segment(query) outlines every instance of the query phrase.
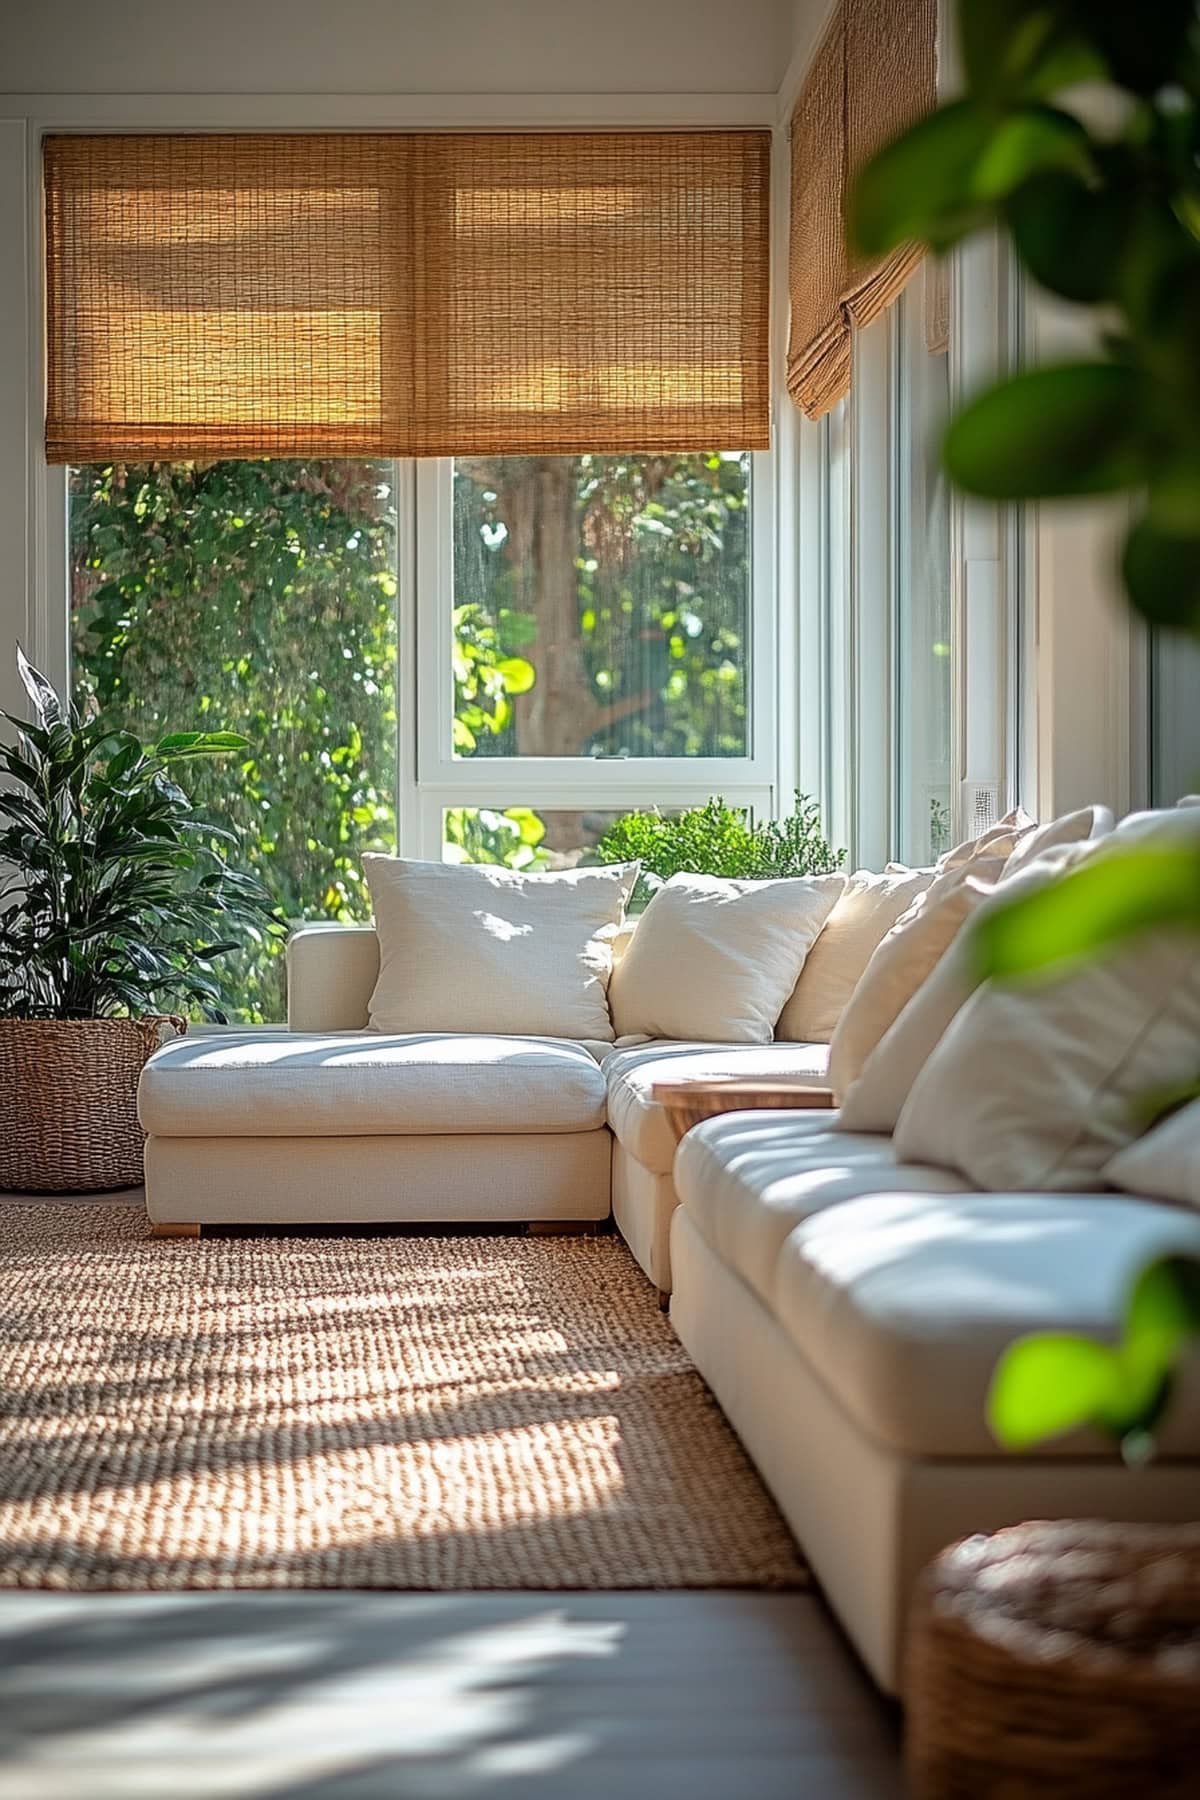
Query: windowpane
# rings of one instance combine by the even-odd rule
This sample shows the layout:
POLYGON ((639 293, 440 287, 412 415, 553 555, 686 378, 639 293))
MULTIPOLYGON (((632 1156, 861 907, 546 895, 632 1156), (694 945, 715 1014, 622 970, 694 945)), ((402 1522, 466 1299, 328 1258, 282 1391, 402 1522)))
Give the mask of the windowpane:
POLYGON ((587 859, 610 825, 633 809, 571 811, 563 808, 483 808, 466 806, 443 810, 443 860, 464 863, 491 863, 534 872, 550 872, 574 867, 587 859))
MULTIPOLYGON (((359 858, 365 848, 394 849, 396 744, 395 487, 391 463, 353 460, 276 461, 84 466, 70 475, 71 609, 74 694, 150 744, 166 731, 229 728, 248 736, 252 748, 241 757, 180 766, 179 781, 213 817, 242 835, 237 859, 257 872, 286 917, 370 918, 359 858)), ((264 941, 222 962, 234 1017, 244 1021, 281 1020, 285 1014, 282 943, 264 941)))
POLYGON ((925 294, 928 263, 899 300, 899 353, 900 537, 897 651, 898 770, 900 855, 915 863, 925 863, 949 848, 952 840, 951 750, 953 669, 951 632, 950 527, 947 481, 940 465, 939 446, 949 401, 948 356, 930 352, 926 339, 925 294))
POLYGON ((745 454, 471 458, 454 464, 454 754, 460 757, 742 757, 749 754, 748 715, 750 608, 750 456, 745 454))

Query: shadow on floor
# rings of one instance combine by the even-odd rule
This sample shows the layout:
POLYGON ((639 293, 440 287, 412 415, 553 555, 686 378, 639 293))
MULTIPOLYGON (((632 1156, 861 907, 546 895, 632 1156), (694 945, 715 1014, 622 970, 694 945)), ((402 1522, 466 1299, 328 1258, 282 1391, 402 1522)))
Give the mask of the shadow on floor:
POLYGON ((658 1800, 893 1800, 901 1793, 894 1716, 862 1675, 816 1597, 743 1593, 442 1595, 362 1593, 61 1595, 43 1592, 0 1594, 0 1800, 132 1800, 133 1795, 195 1800, 248 1796, 314 1800, 476 1800, 618 1800, 651 1793, 658 1800))

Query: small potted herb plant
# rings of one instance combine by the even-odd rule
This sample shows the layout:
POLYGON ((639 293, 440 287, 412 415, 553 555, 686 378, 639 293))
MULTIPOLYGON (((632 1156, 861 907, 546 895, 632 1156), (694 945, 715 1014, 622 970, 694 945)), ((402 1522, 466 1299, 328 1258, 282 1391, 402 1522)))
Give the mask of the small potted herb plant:
POLYGON ((68 706, 18 649, 18 667, 35 717, 25 722, 6 714, 13 741, 0 747, 0 1191, 79 1192, 136 1185, 142 1178, 143 1139, 135 1105, 140 1069, 169 1028, 187 1029, 172 1012, 189 1007, 222 1022, 221 993, 211 966, 250 930, 275 929, 268 895, 253 878, 229 866, 221 846, 232 834, 198 815, 170 772, 183 759, 242 751, 248 740, 226 731, 171 734, 149 749, 130 734, 68 706))
POLYGON ((657 888, 677 872, 702 873, 729 878, 766 879, 834 873, 845 864, 845 851, 833 849, 822 833, 818 804, 797 790, 793 814, 784 819, 754 822, 745 808, 729 807, 721 796, 675 815, 654 810, 627 814, 613 821, 587 860, 598 863, 639 861, 643 870, 632 898, 631 912, 641 912, 657 888))

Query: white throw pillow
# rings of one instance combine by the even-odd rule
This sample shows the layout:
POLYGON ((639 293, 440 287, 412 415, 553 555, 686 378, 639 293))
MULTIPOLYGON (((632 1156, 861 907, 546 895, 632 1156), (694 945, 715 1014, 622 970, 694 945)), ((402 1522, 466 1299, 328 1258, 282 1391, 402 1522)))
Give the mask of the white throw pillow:
POLYGON ((641 1033, 653 1037, 689 1041, 763 1043, 771 1041, 777 1018, 797 979, 805 957, 846 885, 842 874, 760 881, 728 879, 696 874, 676 874, 653 896, 613 977, 610 993, 613 1019, 619 1036, 641 1033))
POLYGON ((835 1127, 848 1131, 893 1133, 914 1081, 958 1013, 980 984, 973 943, 982 919, 996 907, 1052 882, 1059 874, 1091 854, 1098 841, 1063 841, 1053 845, 1034 861, 991 886, 967 874, 967 886, 977 890, 977 903, 969 907, 966 922, 930 975, 917 990, 865 1060, 858 1078, 852 1082, 842 1099, 835 1127))
POLYGON ((995 857, 975 856, 941 872, 900 918, 874 952, 837 1025, 830 1044, 829 1081, 839 1105, 861 1073, 867 1059, 919 988, 927 981, 968 917, 999 879, 1009 852, 1007 848, 995 857))
POLYGON ((1062 816, 1032 830, 1020 838, 1006 863, 1003 877, 1005 881, 1058 847, 1083 842, 1099 841, 1113 831, 1114 815, 1106 806, 1092 805, 1062 816))
MULTIPOLYGON (((1139 1132, 1138 1099, 1194 1076, 1200 1033, 1200 936, 1185 929, 1147 931, 1113 946, 1106 954, 1018 983, 987 982, 963 1007, 917 1077, 896 1125, 895 1144, 901 1158, 956 1169, 982 1188, 997 1191, 1086 1191, 1101 1184, 1103 1167, 1139 1132)), ((1200 852, 1200 812, 1184 809, 1129 818, 1094 850, 1096 861, 1127 849, 1188 846, 1200 852)))
POLYGON ((776 1037, 780 1040, 809 1043, 828 1043, 876 948, 902 915, 933 881, 936 872, 931 868, 912 869, 891 864, 882 875, 861 869, 852 875, 806 959, 798 981, 777 1022, 776 1037))
POLYGON ((551 874, 530 874, 487 865, 454 865, 367 854, 363 858, 380 944, 380 973, 368 1008, 371 1028, 388 1034, 428 1031, 524 1034, 607 1041, 614 1036, 607 1000, 615 940, 638 873, 638 864, 623 864, 551 874))
POLYGON ((969 863, 985 860, 990 862, 998 858, 1007 859, 1024 839, 1037 829, 1035 820, 1019 805, 1012 809, 999 821, 974 838, 967 839, 942 855, 937 862, 937 872, 962 869, 969 863))
POLYGON ((1107 1183, 1132 1193, 1183 1203, 1200 1208, 1200 1098, 1180 1109, 1122 1150, 1105 1165, 1102 1174, 1107 1183))

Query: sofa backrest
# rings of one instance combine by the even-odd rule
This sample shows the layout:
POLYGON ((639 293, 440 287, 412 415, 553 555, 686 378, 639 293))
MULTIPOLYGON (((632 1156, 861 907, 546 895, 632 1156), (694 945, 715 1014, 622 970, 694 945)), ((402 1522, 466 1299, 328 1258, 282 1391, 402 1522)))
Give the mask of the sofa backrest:
MULTIPOLYGON (((287 946, 287 994, 288 1026, 291 1030, 311 1032, 366 1029, 369 1003, 379 973, 380 951, 374 926, 315 923, 301 926, 292 933, 287 946)), ((627 947, 637 921, 629 920, 614 939, 614 961, 619 961, 627 947)))

